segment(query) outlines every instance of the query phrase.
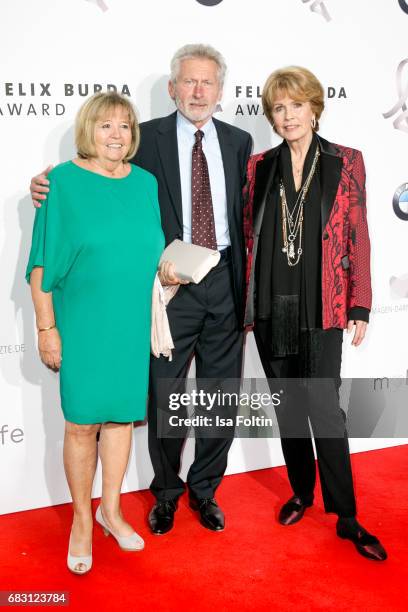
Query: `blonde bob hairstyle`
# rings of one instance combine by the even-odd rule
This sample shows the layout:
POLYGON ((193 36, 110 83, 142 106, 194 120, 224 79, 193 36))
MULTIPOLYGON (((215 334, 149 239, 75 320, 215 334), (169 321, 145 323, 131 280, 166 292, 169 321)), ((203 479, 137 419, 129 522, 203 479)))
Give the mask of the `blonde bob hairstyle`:
POLYGON ((123 161, 127 161, 135 155, 139 146, 140 138, 139 126, 134 108, 129 99, 115 92, 98 92, 87 100, 80 109, 77 115, 75 125, 75 140, 78 156, 83 159, 96 157, 96 153, 94 137, 95 126, 97 121, 105 118, 109 112, 118 107, 122 108, 128 116, 132 137, 130 148, 126 156, 123 161))
POLYGON ((262 101, 264 112, 268 120, 275 130, 272 113, 273 105, 278 97, 285 94, 294 100, 300 102, 309 102, 316 119, 315 131, 319 131, 319 120, 324 109, 324 93, 323 86, 314 74, 305 68, 297 66, 289 66, 272 72, 264 86, 262 96, 262 101))

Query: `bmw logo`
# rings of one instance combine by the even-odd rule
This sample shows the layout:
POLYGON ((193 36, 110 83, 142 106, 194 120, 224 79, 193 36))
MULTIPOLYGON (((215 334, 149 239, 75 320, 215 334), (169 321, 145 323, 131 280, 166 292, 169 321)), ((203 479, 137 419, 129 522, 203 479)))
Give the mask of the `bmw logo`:
POLYGON ((401 219, 408 222, 408 183, 404 183, 397 189, 393 197, 393 208, 396 215, 401 219))

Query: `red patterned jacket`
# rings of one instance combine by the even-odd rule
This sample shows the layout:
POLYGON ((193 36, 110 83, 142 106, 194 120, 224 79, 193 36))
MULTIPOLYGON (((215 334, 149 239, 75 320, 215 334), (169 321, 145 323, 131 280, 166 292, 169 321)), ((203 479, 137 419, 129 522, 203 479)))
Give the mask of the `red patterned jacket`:
MULTIPOLYGON (((321 190, 322 194, 321 210, 322 228, 322 278, 323 330, 333 327, 346 328, 348 319, 358 318, 358 307, 370 310, 372 297, 370 273, 370 245, 366 214, 365 169, 362 153, 354 149, 331 143, 318 136, 321 151, 320 160, 321 190)), ((249 159, 244 214, 244 226, 247 254, 247 296, 245 312, 245 325, 252 325, 256 316, 254 295, 255 283, 255 262, 267 195, 276 167, 280 146, 260 154, 254 155, 249 159)))

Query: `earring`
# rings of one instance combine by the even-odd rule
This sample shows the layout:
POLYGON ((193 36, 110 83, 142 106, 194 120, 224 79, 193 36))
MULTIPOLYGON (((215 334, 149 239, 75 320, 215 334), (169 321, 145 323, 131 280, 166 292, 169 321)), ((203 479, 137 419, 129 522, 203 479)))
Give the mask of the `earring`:
POLYGON ((312 129, 315 129, 316 125, 316 119, 313 115, 312 121, 311 119, 311 123, 312 129))

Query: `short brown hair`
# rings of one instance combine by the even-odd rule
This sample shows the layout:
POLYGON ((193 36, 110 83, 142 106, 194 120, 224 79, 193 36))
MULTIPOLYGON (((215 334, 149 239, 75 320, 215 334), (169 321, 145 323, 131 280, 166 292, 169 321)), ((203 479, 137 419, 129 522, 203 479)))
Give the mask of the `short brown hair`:
POLYGON ((81 107, 76 117, 75 126, 75 141, 79 158, 85 159, 95 157, 94 131, 97 120, 108 111, 115 108, 120 107, 128 114, 132 137, 131 145, 124 161, 127 161, 135 155, 139 146, 140 138, 139 126, 134 108, 130 100, 116 92, 98 92, 88 99, 81 107))
POLYGON ((324 109, 324 90, 322 85, 315 75, 305 68, 297 66, 290 66, 281 69, 275 70, 268 78, 264 86, 262 96, 262 101, 264 112, 269 122, 273 125, 272 109, 278 93, 285 93, 296 101, 309 102, 316 118, 315 132, 319 130, 319 120, 324 109))

